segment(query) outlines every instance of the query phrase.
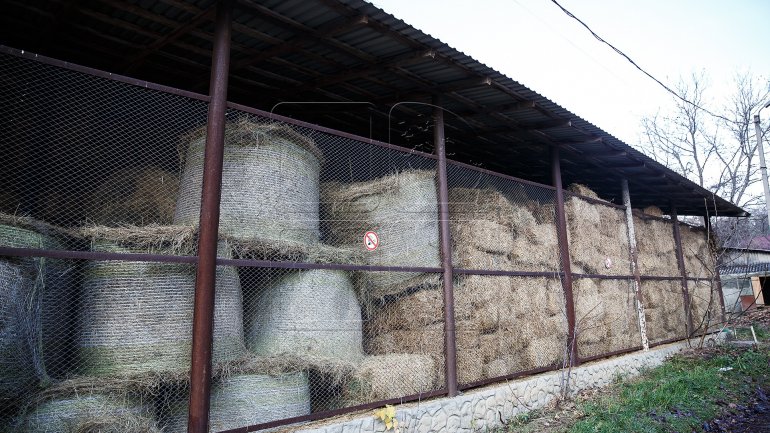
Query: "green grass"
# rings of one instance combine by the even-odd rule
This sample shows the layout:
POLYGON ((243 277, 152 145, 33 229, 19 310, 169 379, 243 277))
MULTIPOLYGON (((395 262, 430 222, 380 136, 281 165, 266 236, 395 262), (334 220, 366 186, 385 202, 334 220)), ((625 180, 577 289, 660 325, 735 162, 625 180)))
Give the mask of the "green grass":
MULTIPOLYGON (((758 341, 763 342, 770 341, 770 329, 764 328, 761 326, 754 325, 754 330, 758 341)), ((738 340, 744 340, 753 341, 753 338, 750 327, 743 327, 735 329, 738 340)))

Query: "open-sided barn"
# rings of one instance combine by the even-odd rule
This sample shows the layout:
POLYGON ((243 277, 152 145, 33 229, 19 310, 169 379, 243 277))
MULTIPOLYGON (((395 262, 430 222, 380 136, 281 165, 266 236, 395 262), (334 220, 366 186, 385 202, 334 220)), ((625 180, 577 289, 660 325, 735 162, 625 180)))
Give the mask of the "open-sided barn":
POLYGON ((0 22, 0 298, 0 431, 186 431, 254 431, 393 403, 425 399, 670 343, 705 333, 724 318, 724 304, 708 235, 710 216, 745 216, 744 210, 710 193, 541 95, 361 0, 158 0, 14 1, 4 2, 0 22), (678 223, 677 215, 703 216, 705 228, 678 223))

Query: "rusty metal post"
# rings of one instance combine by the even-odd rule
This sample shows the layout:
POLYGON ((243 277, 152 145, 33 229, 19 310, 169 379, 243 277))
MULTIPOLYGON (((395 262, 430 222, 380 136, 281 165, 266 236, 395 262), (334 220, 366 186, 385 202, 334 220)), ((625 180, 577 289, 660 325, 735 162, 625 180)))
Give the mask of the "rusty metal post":
POLYGON ((709 239, 708 240, 711 252, 715 254, 714 284, 716 285, 720 303, 721 317, 722 322, 726 323, 726 312, 723 291, 721 281, 721 276, 719 270, 719 265, 720 257, 716 252, 718 251, 716 243, 716 238, 713 231, 713 227, 709 216, 704 216, 704 222, 709 239))
POLYGON ((443 275, 444 315, 445 349, 445 371, 447 392, 449 397, 457 396, 458 390, 456 363, 456 337, 454 307, 452 260, 451 240, 449 222, 447 169, 446 162, 445 142, 443 108, 434 107, 434 139, 435 151, 438 157, 438 180, 440 241, 443 275))
POLYGON ((634 291, 637 303, 637 310, 641 341, 644 352, 649 350, 649 344, 646 327, 646 317, 644 308, 643 295, 641 289, 641 284, 640 271, 638 265, 638 256, 633 215, 631 204, 629 187, 627 179, 622 179, 621 183, 623 202, 625 209, 630 258, 631 270, 634 277, 634 291))
POLYGON ((676 248, 678 265, 681 276, 681 282, 686 318, 686 332, 688 339, 693 331, 693 326, 689 292, 682 245, 681 238, 680 228, 677 216, 677 210, 674 204, 670 203, 671 210, 670 214, 673 225, 673 232, 676 248))
POLYGON ((576 322, 573 291, 573 282, 571 270, 571 263, 568 240, 564 199, 560 163, 559 149, 556 147, 551 147, 551 165, 553 186, 555 187, 556 203, 557 232, 560 251, 560 258, 561 268, 563 272, 562 285, 565 297, 565 304, 568 326, 568 344, 570 352, 571 366, 579 365, 580 361, 578 356, 576 336, 576 322))
POLYGON ((209 403, 211 384, 211 365, 217 248, 222 176, 228 79, 229 70, 231 30, 233 4, 231 0, 220 0, 217 9, 213 48, 210 90, 211 99, 208 110, 207 136, 205 145, 198 247, 198 263, 196 275, 193 320, 193 333, 191 357, 191 372, 188 433, 204 433, 208 432, 209 416, 209 403))

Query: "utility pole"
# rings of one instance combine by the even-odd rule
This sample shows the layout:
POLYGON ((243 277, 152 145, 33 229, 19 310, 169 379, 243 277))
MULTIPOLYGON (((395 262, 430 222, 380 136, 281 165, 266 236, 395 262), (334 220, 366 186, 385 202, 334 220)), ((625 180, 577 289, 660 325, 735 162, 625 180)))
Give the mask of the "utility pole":
MULTIPOLYGON (((754 123, 760 161, 760 169, 762 177, 762 182, 764 191, 765 205, 768 218, 768 225, 770 225, 770 188, 768 184, 767 168, 765 160, 761 130, 759 111, 754 116, 754 123)), ((770 102, 769 102, 762 108, 766 108, 770 107, 770 102)))

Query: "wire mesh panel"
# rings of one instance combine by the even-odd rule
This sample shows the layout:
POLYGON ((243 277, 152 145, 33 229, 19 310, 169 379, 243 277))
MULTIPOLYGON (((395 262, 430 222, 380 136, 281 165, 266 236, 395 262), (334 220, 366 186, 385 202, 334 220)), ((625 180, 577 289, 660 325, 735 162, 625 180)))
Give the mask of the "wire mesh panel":
POLYGON ((641 346, 641 341, 634 289, 634 281, 630 279, 604 279, 578 278, 573 281, 573 289, 575 306, 577 349, 579 357, 586 358, 634 348, 641 346))
POLYGON ((688 289, 693 326, 692 332, 697 333, 701 332, 718 330, 722 324, 721 306, 719 296, 720 296, 715 283, 709 280, 688 281, 688 289))
POLYGON ((687 334, 687 322, 682 291, 681 280, 643 280, 640 287, 643 293, 648 337, 651 344, 676 338, 685 338, 687 334))
POLYGON ((576 196, 572 196, 565 200, 565 213, 567 221, 572 271, 579 274, 610 275, 627 275, 631 274, 627 227, 624 210, 582 199, 576 196))
POLYGON ((559 272, 559 250, 555 224, 554 193, 552 189, 537 186, 480 172, 469 168, 449 164, 448 169, 450 224, 453 252, 453 267, 460 269, 543 272, 559 272))
POLYGON ((458 381, 463 385, 536 369, 560 366, 563 361, 566 348, 567 321, 563 294, 560 280, 552 278, 467 275, 461 277, 455 287, 455 309, 458 356, 458 381))
POLYGON ((641 275, 654 276, 666 276, 671 277, 680 276, 676 253, 676 245, 673 233, 673 227, 671 221, 634 216, 634 224, 637 246, 637 263, 641 275))
POLYGON ((715 278, 716 261, 715 255, 710 248, 706 231, 702 229, 680 224, 681 241, 686 273, 688 278, 698 278, 711 279, 715 278))

